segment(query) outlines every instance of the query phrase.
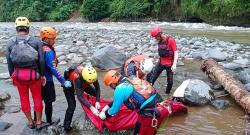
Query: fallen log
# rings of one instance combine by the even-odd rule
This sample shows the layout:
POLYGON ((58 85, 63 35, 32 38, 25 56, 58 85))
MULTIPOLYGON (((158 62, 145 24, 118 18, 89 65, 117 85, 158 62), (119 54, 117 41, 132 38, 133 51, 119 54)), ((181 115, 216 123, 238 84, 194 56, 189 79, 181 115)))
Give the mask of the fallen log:
POLYGON ((235 80, 232 76, 224 71, 222 67, 219 66, 217 62, 212 59, 207 59, 203 61, 201 66, 201 70, 207 74, 212 80, 217 82, 224 86, 225 90, 229 91, 228 92, 243 109, 249 114, 250 114, 250 94, 243 86, 240 82, 235 80))

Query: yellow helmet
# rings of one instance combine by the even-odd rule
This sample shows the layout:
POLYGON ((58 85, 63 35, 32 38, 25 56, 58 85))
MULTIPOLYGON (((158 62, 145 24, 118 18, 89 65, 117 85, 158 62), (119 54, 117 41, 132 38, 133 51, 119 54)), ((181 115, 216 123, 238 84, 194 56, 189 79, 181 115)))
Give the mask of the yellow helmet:
POLYGON ((30 24, 29 20, 25 17, 18 17, 17 19, 16 17, 15 25, 16 23, 16 27, 21 26, 29 27, 30 25, 30 24))
POLYGON ((95 69, 91 66, 85 66, 82 71, 82 75, 83 79, 89 83, 92 83, 96 81, 97 79, 97 73, 95 69))

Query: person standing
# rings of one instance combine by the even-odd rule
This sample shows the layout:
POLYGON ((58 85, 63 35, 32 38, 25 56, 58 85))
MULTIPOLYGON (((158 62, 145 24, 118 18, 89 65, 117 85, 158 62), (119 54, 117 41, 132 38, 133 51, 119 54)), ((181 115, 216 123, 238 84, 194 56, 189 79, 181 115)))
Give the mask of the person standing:
POLYGON ((151 36, 157 40, 158 44, 158 49, 159 61, 156 65, 153 71, 152 79, 150 81, 153 86, 155 82, 164 69, 166 70, 167 76, 167 86, 165 92, 167 94, 169 94, 172 88, 173 84, 173 74, 176 70, 176 66, 178 57, 178 52, 175 40, 174 38, 167 35, 164 35, 163 32, 162 28, 158 26, 154 26, 151 31, 151 36))
POLYGON ((51 27, 42 27, 40 31, 40 37, 42 41, 43 45, 43 49, 45 62, 45 74, 47 82, 45 86, 42 87, 42 99, 44 100, 45 106, 45 112, 47 123, 49 123, 51 126, 54 122, 52 120, 53 107, 52 104, 56 99, 55 88, 53 80, 53 77, 54 75, 64 88, 69 88, 71 87, 71 83, 70 81, 66 81, 62 75, 61 75, 57 69, 57 63, 56 53, 53 46, 54 46, 56 38, 57 35, 56 30, 51 27))
POLYGON ((29 31, 30 25, 29 20, 25 17, 18 17, 15 22, 16 26, 17 35, 10 39, 7 44, 6 53, 6 57, 8 65, 9 74, 12 78, 14 86, 16 85, 20 96, 21 108, 25 115, 28 121, 28 127, 32 129, 37 128, 35 129, 40 130, 44 125, 41 120, 42 118, 42 112, 43 108, 42 101, 42 90, 41 92, 42 84, 46 84, 46 79, 44 75, 45 71, 44 66, 44 58, 42 50, 42 43, 40 39, 36 37, 29 35, 29 31), (34 104, 34 110, 36 114, 37 118, 36 123, 34 121, 31 116, 29 96, 29 90, 31 92, 34 104))

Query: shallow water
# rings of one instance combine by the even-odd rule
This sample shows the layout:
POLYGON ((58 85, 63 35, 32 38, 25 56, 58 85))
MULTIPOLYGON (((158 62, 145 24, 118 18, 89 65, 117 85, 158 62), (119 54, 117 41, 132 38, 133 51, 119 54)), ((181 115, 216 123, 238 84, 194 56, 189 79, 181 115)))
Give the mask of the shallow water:
MULTIPOLYGON (((184 114, 180 113, 172 117, 168 118, 159 130, 158 134, 162 134, 163 135, 167 134, 172 135, 188 135, 186 134, 199 135, 203 134, 210 135, 236 135, 240 134, 244 135, 247 125, 244 119, 241 118, 245 115, 243 110, 229 97, 223 98, 230 100, 232 106, 224 110, 215 110, 212 106, 208 105, 203 107, 188 107, 188 114, 184 114)), ((185 66, 178 67, 178 74, 174 76, 176 78, 174 87, 172 91, 181 83, 181 81, 189 78, 200 79, 208 81, 206 76, 199 70, 199 66, 200 62, 185 62, 185 66)), ((57 100, 54 104, 54 116, 59 117, 63 120, 66 107, 66 102, 63 93, 60 88, 58 83, 56 83, 57 87, 57 100)), ((19 103, 17 90, 9 84, 3 81, 0 81, 1 89, 9 92, 12 96, 11 100, 6 104, 17 104, 19 103)), ((113 91, 109 88, 103 85, 102 80, 104 72, 99 72, 98 75, 102 89, 101 93, 101 97, 108 99, 112 99, 113 91)), ((157 82, 155 86, 163 97, 167 98, 168 96, 164 94, 165 84, 166 81, 163 75, 157 82)), ((97 133, 97 131, 86 131, 82 132, 75 132, 74 135, 85 134, 83 135, 93 134, 97 133)), ((76 111, 75 116, 83 112, 78 102, 76 111)), ((0 72, 7 72, 6 65, 1 64, 0 67, 0 72)), ((65 69, 65 66, 60 66, 60 70, 65 69)))

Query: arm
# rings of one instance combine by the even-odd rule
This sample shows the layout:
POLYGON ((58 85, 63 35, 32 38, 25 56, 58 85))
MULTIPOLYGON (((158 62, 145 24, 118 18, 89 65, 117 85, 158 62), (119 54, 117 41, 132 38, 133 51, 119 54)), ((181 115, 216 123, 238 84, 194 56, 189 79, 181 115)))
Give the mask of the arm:
POLYGON ((178 56, 178 51, 176 51, 178 50, 174 51, 174 58, 173 65, 176 65, 177 64, 178 56))
POLYGON ((114 98, 112 106, 107 112, 106 114, 109 114, 106 116, 112 115, 110 116, 117 114, 121 107, 123 103, 124 97, 124 95, 121 90, 117 89, 119 90, 116 89, 114 93, 114 98))
POLYGON ((12 41, 8 41, 6 49, 6 56, 8 67, 9 75, 12 76, 12 74, 14 71, 14 66, 12 62, 11 61, 10 56, 11 50, 10 52, 10 47, 12 43, 12 41))
POLYGON ((172 49, 174 53, 174 59, 173 64, 171 68, 174 73, 176 70, 176 66, 178 58, 178 52, 175 40, 172 38, 168 39, 170 40, 170 44, 172 49))
POLYGON ((45 75, 45 65, 44 58, 44 54, 42 50, 43 43, 40 41, 39 40, 38 49, 38 54, 39 58, 38 59, 39 61, 38 68, 42 77, 43 76, 45 75))
POLYGON ((127 76, 136 76, 136 67, 134 62, 132 62, 128 64, 127 71, 127 76))
POLYGON ((51 49, 51 51, 46 51, 44 55, 45 55, 45 59, 46 65, 50 71, 57 79, 62 85, 65 83, 65 79, 64 78, 59 72, 56 68, 54 65, 53 67, 54 53, 51 49))
POLYGON ((88 101, 84 100, 83 96, 82 96, 84 92, 84 91, 80 89, 82 89, 81 86, 82 82, 80 78, 78 78, 74 80, 75 87, 76 93, 78 99, 81 104, 87 106, 89 109, 91 106, 88 101))
POLYGON ((99 102, 100 100, 100 86, 98 80, 94 82, 93 85, 95 86, 96 92, 96 101, 99 102))

